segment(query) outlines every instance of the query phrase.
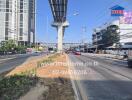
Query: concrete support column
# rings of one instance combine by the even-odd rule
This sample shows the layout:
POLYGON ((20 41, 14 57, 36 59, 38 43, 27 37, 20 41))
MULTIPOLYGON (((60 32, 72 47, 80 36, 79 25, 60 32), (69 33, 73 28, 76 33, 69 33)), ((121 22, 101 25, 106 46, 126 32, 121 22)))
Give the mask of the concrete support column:
POLYGON ((58 34, 58 53, 62 53, 63 51, 63 37, 64 33, 63 33, 65 28, 69 26, 69 24, 66 20, 65 22, 53 22, 52 25, 53 27, 57 28, 58 34))
POLYGON ((63 52, 63 25, 59 25, 58 28, 58 52, 61 53, 63 52))

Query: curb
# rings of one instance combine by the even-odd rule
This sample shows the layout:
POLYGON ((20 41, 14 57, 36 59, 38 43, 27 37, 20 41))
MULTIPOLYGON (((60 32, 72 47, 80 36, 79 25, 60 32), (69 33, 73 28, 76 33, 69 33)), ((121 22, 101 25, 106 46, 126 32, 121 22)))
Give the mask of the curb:
MULTIPOLYGON (((72 85, 72 87, 74 91, 75 94, 74 95, 75 100, 82 100, 79 94, 81 93, 78 92, 77 83, 73 80, 71 78, 72 78, 70 74, 69 73, 70 76, 70 80, 72 85)), ((70 62, 68 55, 66 53, 66 59, 67 63, 70 62)), ((68 70, 70 67, 71 66, 68 66, 68 70)))

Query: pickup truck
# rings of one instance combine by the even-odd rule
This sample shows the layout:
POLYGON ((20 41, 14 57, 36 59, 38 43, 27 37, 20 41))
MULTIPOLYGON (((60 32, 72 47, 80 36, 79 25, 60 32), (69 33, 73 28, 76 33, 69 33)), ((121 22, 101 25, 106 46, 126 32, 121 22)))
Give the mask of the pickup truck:
POLYGON ((128 67, 132 67, 132 50, 129 50, 128 53, 128 67))

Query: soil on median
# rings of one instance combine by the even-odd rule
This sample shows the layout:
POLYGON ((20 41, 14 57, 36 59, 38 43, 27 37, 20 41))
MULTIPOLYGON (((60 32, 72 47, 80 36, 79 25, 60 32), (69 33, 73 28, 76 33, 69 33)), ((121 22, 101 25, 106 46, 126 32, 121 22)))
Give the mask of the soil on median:
MULTIPOLYGON (((6 75, 6 77, 10 77, 16 74, 18 75, 23 74, 32 77, 37 77, 38 80, 37 81, 36 86, 31 88, 26 94, 22 95, 21 96, 20 100, 36 100, 37 97, 37 100, 74 100, 74 91, 73 91, 71 83, 69 74, 67 72, 68 72, 68 68, 67 66, 63 66, 61 65, 55 66, 51 64, 52 65, 47 65, 39 67, 37 65, 38 61, 40 63, 45 61, 46 59, 46 62, 49 58, 51 61, 47 63, 60 62, 65 63, 66 61, 66 55, 55 54, 55 55, 40 58, 39 59, 30 61, 24 65, 18 67, 6 75), (32 98, 31 98, 29 94, 32 94, 32 98), (62 72, 66 72, 66 73, 62 73, 62 72), (58 73, 53 73, 56 72, 58 73)), ((16 100, 14 99, 9 99, 12 100, 16 100)))

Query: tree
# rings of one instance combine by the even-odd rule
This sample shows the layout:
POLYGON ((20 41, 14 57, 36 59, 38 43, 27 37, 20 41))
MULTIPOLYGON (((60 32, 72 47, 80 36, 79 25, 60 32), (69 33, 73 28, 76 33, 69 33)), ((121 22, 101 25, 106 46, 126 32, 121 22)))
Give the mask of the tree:
POLYGON ((120 38, 119 31, 118 33, 119 27, 116 25, 112 25, 110 26, 105 30, 102 31, 102 42, 104 45, 104 47, 112 46, 113 44, 119 42, 120 38))
POLYGON ((13 40, 9 40, 5 42, 5 46, 8 52, 13 51, 16 46, 15 41, 13 40))
POLYGON ((18 53, 25 53, 26 52, 26 48, 28 48, 22 45, 16 45, 16 44, 14 40, 9 40, 7 41, 1 42, 0 53, 2 54, 6 54, 7 52, 18 53))
POLYGON ((5 41, 1 43, 1 47, 0 50, 4 52, 8 52, 13 51, 16 46, 15 42, 12 40, 7 40, 9 41, 5 41))
POLYGON ((25 53, 26 51, 26 49, 27 47, 20 45, 19 45, 14 49, 19 53, 25 53))

